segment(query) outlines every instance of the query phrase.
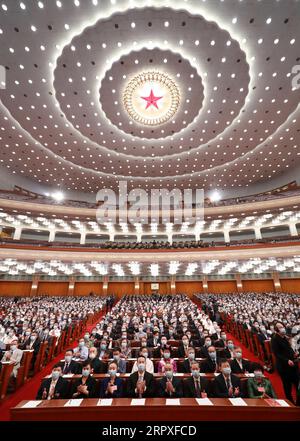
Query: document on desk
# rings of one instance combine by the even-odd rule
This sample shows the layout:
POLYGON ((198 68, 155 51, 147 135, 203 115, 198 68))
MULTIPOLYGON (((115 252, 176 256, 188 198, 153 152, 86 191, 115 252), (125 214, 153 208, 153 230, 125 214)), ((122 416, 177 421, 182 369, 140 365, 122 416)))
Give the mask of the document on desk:
POLYGON ((140 398, 138 399, 132 399, 131 401, 131 405, 134 406, 145 405, 145 398, 140 398))
POLYGON ((69 378, 73 377, 74 374, 72 373, 68 373, 70 374, 65 374, 64 373, 63 378, 69 378))
POLYGON ((110 399, 99 399, 97 403, 97 406, 110 406, 112 405, 112 401, 114 400, 110 399))
POLYGON ((210 399, 206 398, 196 398, 196 400, 199 406, 200 405, 205 405, 205 406, 209 405, 213 405, 213 404, 210 399))
POLYGON ((64 407, 78 407, 80 406, 82 401, 83 401, 82 397, 81 399, 71 399, 66 402, 68 403, 65 403, 64 407))
POLYGON ((241 398, 229 398, 229 400, 233 406, 247 406, 247 403, 241 398))
POLYGON ((32 400, 30 401, 29 401, 22 406, 22 408, 35 408, 43 401, 41 400, 32 400))
POLYGON ((285 407, 290 407, 290 406, 285 400, 281 399, 277 399, 275 400, 280 406, 285 407))
POLYGON ((178 405, 179 407, 180 403, 180 399, 176 398, 177 399, 167 398, 166 401, 166 405, 172 405, 176 406, 178 405))

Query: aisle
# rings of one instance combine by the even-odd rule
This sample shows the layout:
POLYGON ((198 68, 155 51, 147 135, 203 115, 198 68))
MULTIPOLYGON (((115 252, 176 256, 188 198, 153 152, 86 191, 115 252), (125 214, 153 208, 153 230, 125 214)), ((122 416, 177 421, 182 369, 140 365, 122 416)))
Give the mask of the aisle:
MULTIPOLYGON (((281 380, 277 372, 275 372, 271 374, 265 371, 265 376, 269 378, 272 384, 276 394, 278 398, 285 398, 284 391, 283 389, 281 380)), ((242 350, 243 354, 243 358, 245 358, 258 363, 262 365, 263 363, 245 346, 237 339, 231 334, 227 331, 228 338, 233 340, 234 344, 240 346, 242 350)))
MULTIPOLYGON (((54 365, 64 358, 64 351, 56 357, 43 369, 21 387, 14 393, 5 398, 2 404, 0 404, 0 421, 6 421, 10 419, 10 408, 16 406, 20 401, 25 400, 30 400, 35 399, 38 390, 42 380, 46 375, 50 374, 54 365)), ((91 324, 85 327, 82 336, 87 331, 91 331, 94 326, 98 323, 103 315, 105 315, 104 311, 101 316, 97 320, 91 324)), ((76 347, 76 341, 71 346, 72 348, 76 347)))

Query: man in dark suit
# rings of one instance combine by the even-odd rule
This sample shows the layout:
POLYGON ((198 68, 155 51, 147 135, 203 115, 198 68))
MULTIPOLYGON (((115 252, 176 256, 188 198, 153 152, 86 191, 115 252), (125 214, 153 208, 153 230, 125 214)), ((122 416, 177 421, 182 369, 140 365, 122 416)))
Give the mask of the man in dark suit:
POLYGON ((188 352, 188 356, 184 361, 182 365, 182 371, 185 373, 190 373, 191 371, 191 365, 195 360, 195 350, 193 347, 189 347, 188 352))
POLYGON ((181 358, 185 358, 189 355, 188 354, 189 345, 191 345, 191 343, 189 343, 189 340, 187 335, 183 335, 183 336, 178 348, 178 357, 181 358))
POLYGON ((92 369, 92 373, 95 374, 106 373, 107 369, 107 363, 106 363, 98 358, 97 355, 97 348, 95 347, 91 347, 89 350, 89 356, 87 360, 90 364, 92 369))
POLYGON ((213 385, 213 396, 217 398, 233 398, 242 396, 240 379, 231 372, 229 361, 223 359, 220 361, 219 368, 221 372, 215 379, 213 385))
POLYGON ((219 360, 217 356, 216 348, 214 346, 210 346, 208 349, 208 357, 202 362, 201 367, 201 371, 204 373, 213 373, 218 371, 218 366, 219 360))
POLYGON ((60 365, 55 365, 52 370, 51 378, 43 380, 37 394, 36 399, 37 400, 63 399, 67 397, 68 386, 68 382, 62 378, 62 370, 60 365))
POLYGON ((74 354, 73 349, 67 349, 65 353, 65 360, 59 364, 61 366, 63 375, 70 374, 79 374, 81 371, 81 365, 73 360, 72 359, 72 358, 74 354))
POLYGON ((232 373, 237 374, 241 374, 243 373, 250 372, 251 368, 251 364, 249 361, 242 358, 242 350, 240 347, 236 347, 233 354, 233 360, 230 361, 230 364, 232 373))
POLYGON ((183 396, 183 391, 181 379, 179 378, 174 377, 173 367, 172 364, 166 363, 165 368, 164 377, 159 381, 158 386, 158 396, 160 397, 173 398, 179 398, 183 396))
POLYGON ((286 330, 283 324, 279 322, 275 326, 275 332, 271 339, 271 347, 276 359, 276 367, 281 378, 286 398, 293 403, 294 401, 292 395, 292 386, 294 385, 297 392, 299 380, 299 372, 297 358, 300 355, 294 351, 291 346, 289 341, 286 336, 286 330))
POLYGON ((208 356, 208 346, 209 348, 212 344, 212 342, 211 337, 207 336, 204 339, 204 345, 201 347, 200 352, 200 357, 203 358, 207 358, 208 356))
POLYGON ((137 398, 149 397, 153 397, 155 392, 155 388, 154 379, 153 375, 145 370, 146 364, 146 360, 144 356, 139 356, 137 360, 138 371, 131 374, 128 380, 127 387, 127 396, 137 398))
POLYGON ((208 380, 204 377, 200 377, 200 368, 198 362, 195 361, 191 363, 191 368, 192 376, 186 379, 183 384, 184 397, 189 398, 205 398, 210 396, 210 384, 208 380))
POLYGON ((233 359, 234 355, 234 344, 232 340, 227 340, 225 347, 219 352, 220 358, 233 359))
POLYGON ((21 348, 21 349, 32 350, 33 350, 33 354, 31 362, 31 367, 33 368, 35 362, 40 348, 40 341, 38 337, 38 335, 36 331, 33 331, 29 337, 24 342, 21 348))

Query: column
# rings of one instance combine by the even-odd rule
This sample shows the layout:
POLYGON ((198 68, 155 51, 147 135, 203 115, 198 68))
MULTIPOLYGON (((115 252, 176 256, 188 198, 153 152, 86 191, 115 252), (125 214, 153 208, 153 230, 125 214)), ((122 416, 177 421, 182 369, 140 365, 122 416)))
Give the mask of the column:
POLYGON ((114 242, 114 233, 110 233, 109 236, 109 241, 114 242))
POLYGON ((173 241, 173 235, 172 234, 168 234, 168 241, 171 245, 173 241))
POLYGON ((201 233, 197 232, 195 234, 195 241, 199 241, 200 239, 200 234, 201 233))
POLYGON ((176 278, 173 274, 171 277, 170 286, 171 290, 171 294, 174 295, 176 294, 176 278))
POLYGON ((290 223, 292 224, 289 224, 290 235, 293 236, 298 236, 298 232, 296 226, 296 224, 294 223, 290 223))
POLYGON ((13 236, 13 240, 20 240, 22 232, 22 227, 18 226, 15 229, 14 235, 13 236))
POLYGON ((80 240, 80 245, 85 245, 86 241, 86 231, 82 231, 81 233, 80 240))
POLYGON ((278 272, 276 271, 275 270, 272 274, 273 282, 275 291, 278 292, 282 291, 281 290, 281 284, 278 272))
POLYGON ((108 276, 104 276, 103 279, 103 295, 106 296, 108 292, 108 276))
POLYGON ((263 239, 262 238, 260 227, 259 229, 258 227, 254 229, 255 237, 255 239, 259 240, 263 239))
POLYGON ((203 290, 204 292, 208 292, 208 279, 206 275, 203 275, 202 283, 203 285, 203 290))
POLYGON ((137 275, 134 279, 134 294, 136 295, 140 294, 140 283, 139 278, 137 275))
POLYGON ((229 230, 223 230, 224 238, 225 243, 229 243, 230 241, 230 239, 229 230))
POLYGON ((75 277, 70 277, 69 280, 68 292, 68 296, 73 296, 74 294, 75 281, 75 277))
POLYGON ((53 242, 55 241, 55 237, 56 231, 53 229, 52 228, 49 232, 49 237, 48 242, 53 242))
POLYGON ((236 281, 237 289, 238 292, 242 292, 243 290, 243 286, 241 276, 238 272, 235 277, 236 281))
POLYGON ((37 291, 39 279, 39 276, 35 275, 36 276, 33 276, 32 284, 31 287, 30 296, 34 296, 37 295, 37 291))

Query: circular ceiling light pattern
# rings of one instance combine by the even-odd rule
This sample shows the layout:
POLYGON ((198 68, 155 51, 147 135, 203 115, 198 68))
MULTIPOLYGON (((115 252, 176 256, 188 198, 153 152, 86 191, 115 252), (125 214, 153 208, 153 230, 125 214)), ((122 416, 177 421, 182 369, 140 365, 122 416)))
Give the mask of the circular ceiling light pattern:
POLYGON ((136 122, 143 125, 155 126, 163 124, 171 119, 177 111, 180 103, 180 94, 178 86, 170 76, 165 73, 154 71, 142 72, 130 80, 123 93, 123 104, 130 117, 136 122))
MULTIPOLYGON (((151 140, 156 148, 155 156, 164 156, 170 153, 160 148, 162 140, 184 131, 196 121, 202 109, 204 98, 204 86, 196 68, 192 66, 188 60, 178 53, 167 50, 144 48, 138 51, 132 51, 116 60, 106 72, 100 87, 99 94, 101 107, 106 117, 119 131, 119 135, 123 138, 125 134, 133 137, 151 140), (146 106, 152 96, 157 108, 154 104, 146 106)), ((149 149, 139 149, 140 156, 149 156, 149 149)), ((131 142, 127 139, 129 143, 127 153, 132 155, 133 151, 129 151, 131 142)))

